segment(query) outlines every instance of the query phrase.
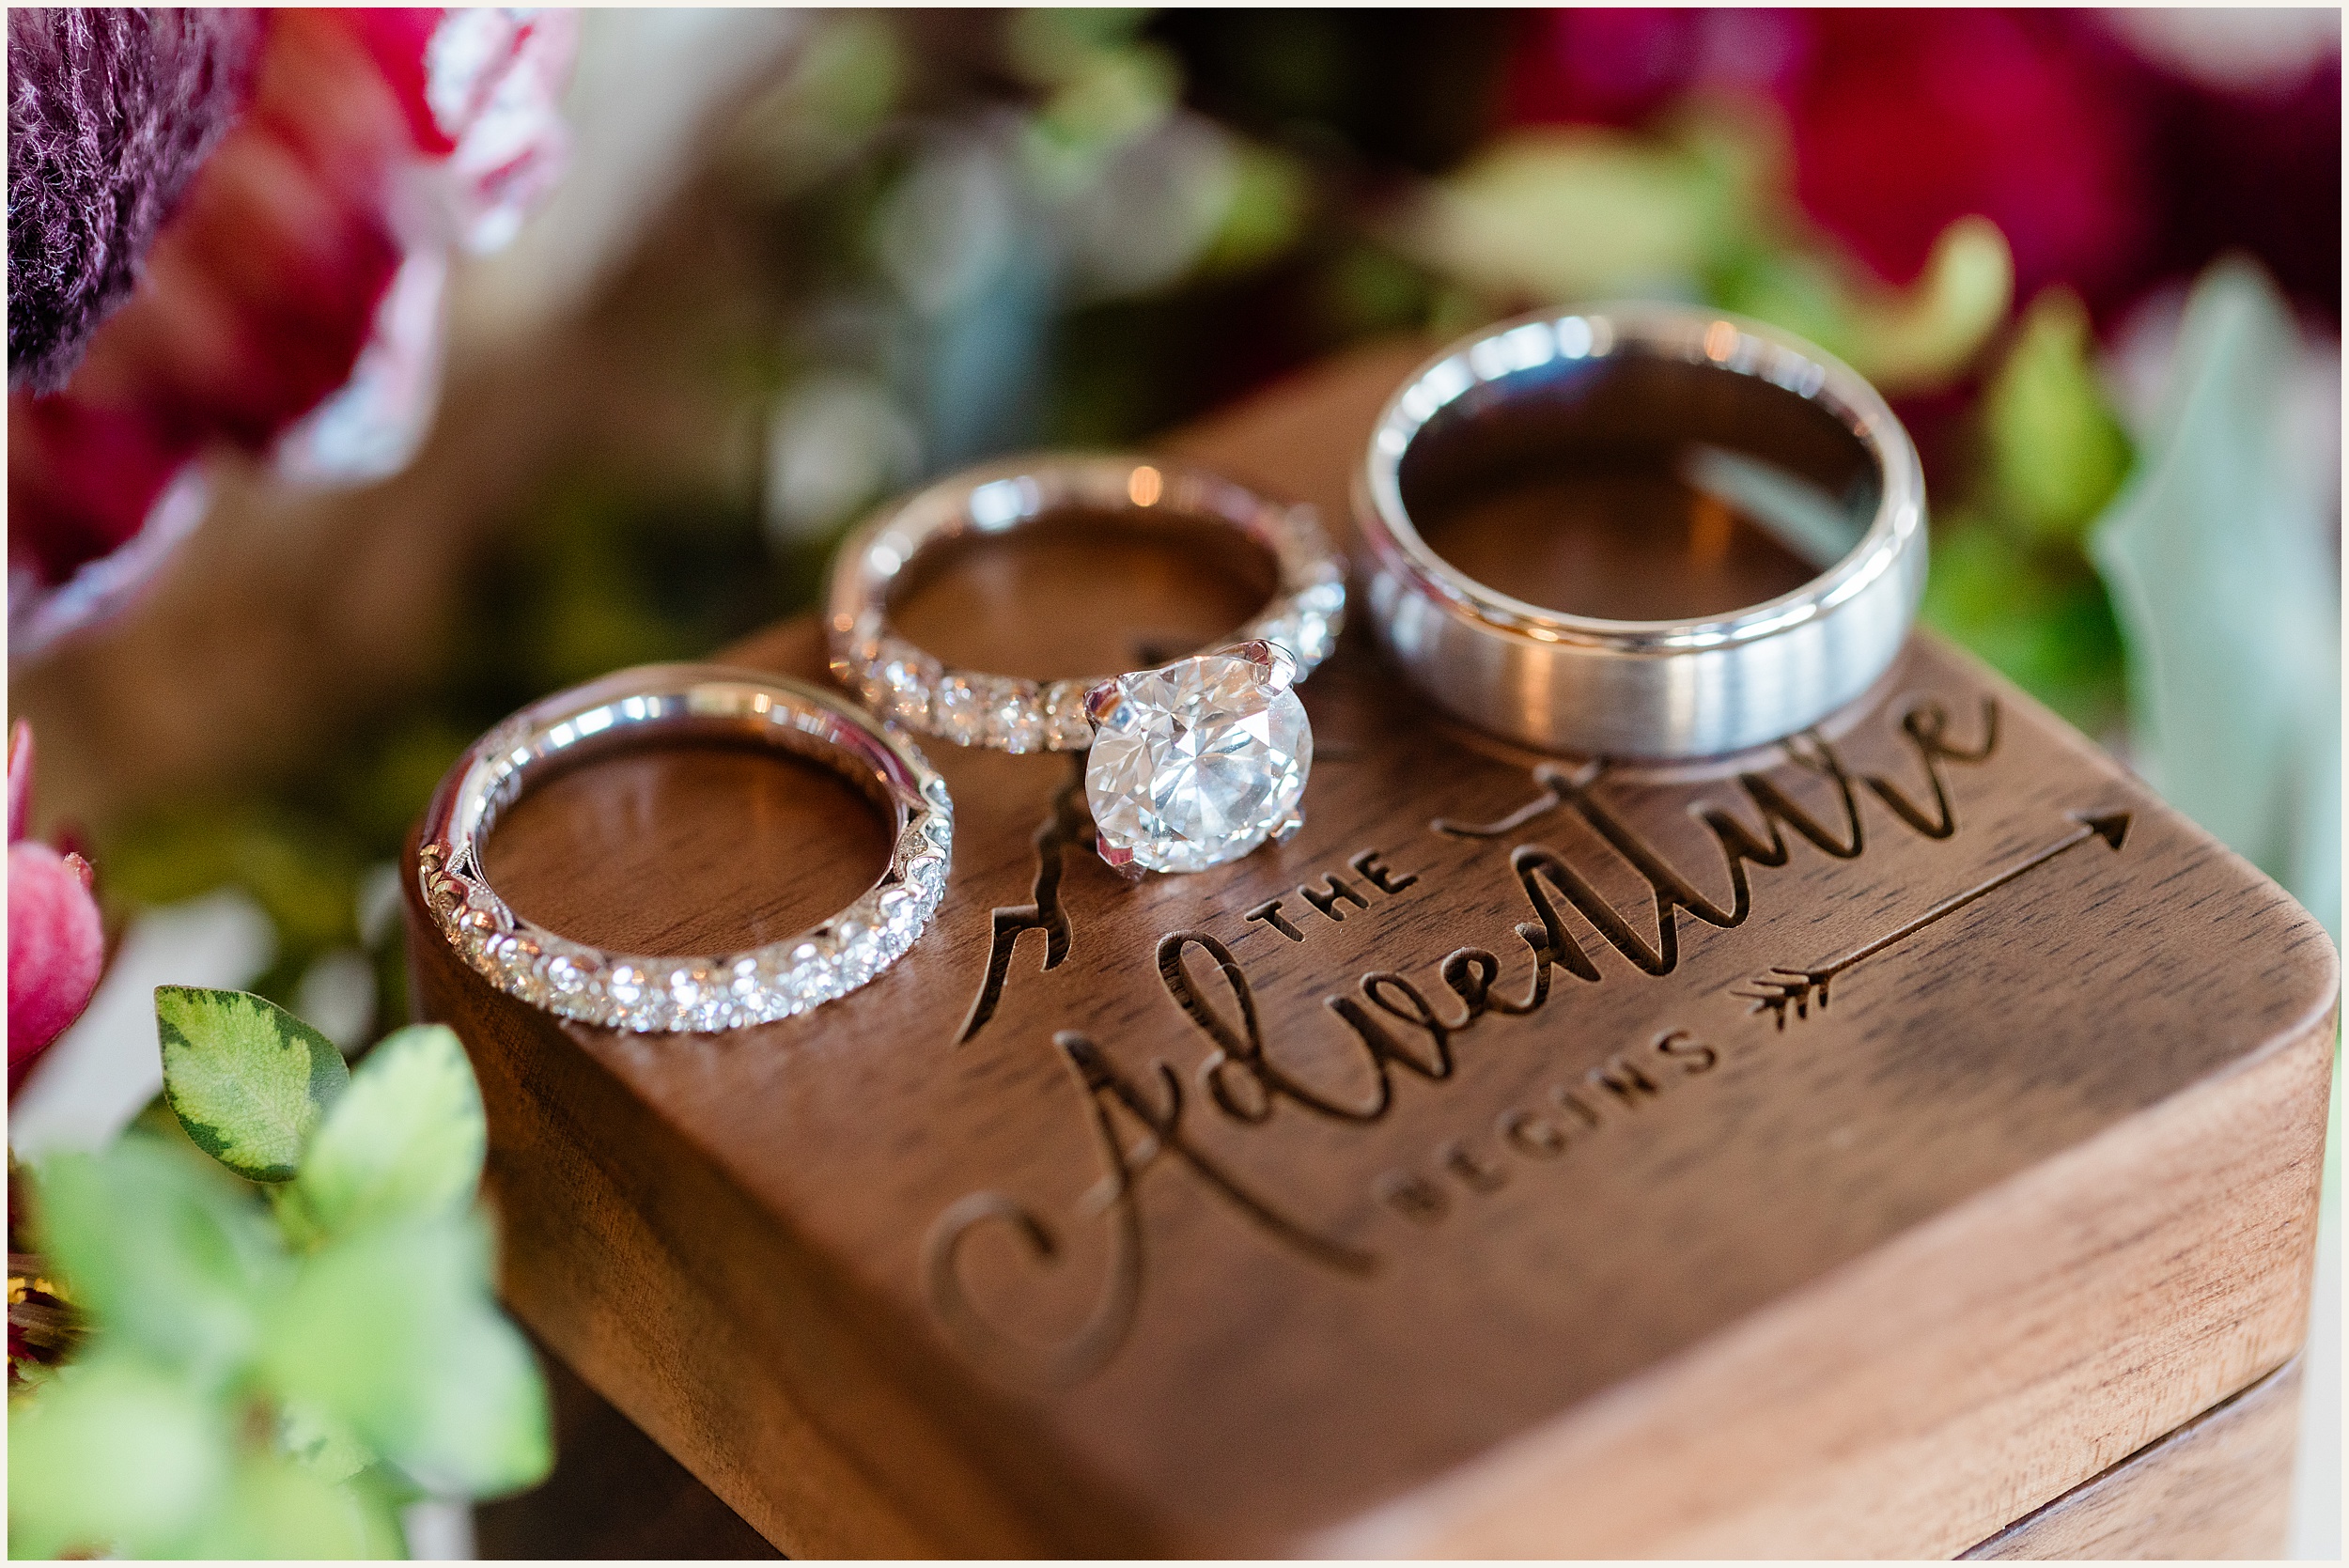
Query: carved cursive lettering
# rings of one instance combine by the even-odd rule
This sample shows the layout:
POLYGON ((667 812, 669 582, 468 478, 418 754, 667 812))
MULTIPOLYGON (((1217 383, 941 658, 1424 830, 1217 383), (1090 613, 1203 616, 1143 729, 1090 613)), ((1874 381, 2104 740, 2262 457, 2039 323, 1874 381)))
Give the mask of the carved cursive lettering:
POLYGON ((1063 1248, 1051 1227, 1031 1208, 1007 1195, 988 1190, 967 1195, 940 1215, 925 1243, 923 1266, 926 1295, 935 1316, 967 1354, 1003 1381, 1058 1389, 1083 1380, 1112 1356, 1130 1330, 1144 1272, 1144 1240, 1134 1193, 1141 1176, 1170 1157, 1245 1219, 1302 1257, 1343 1273, 1366 1276, 1377 1267, 1373 1254, 1316 1234, 1265 1201, 1189 1139, 1183 1128, 1185 1107, 1181 1081, 1166 1063, 1153 1063, 1157 1099, 1121 1071, 1088 1036, 1063 1031, 1053 1040, 1082 1090, 1102 1176, 1075 1204, 1081 1214, 1102 1217, 1108 1227, 1108 1264, 1100 1289, 1084 1321, 1064 1340, 1043 1343, 999 1328, 972 1303, 961 1279, 961 1251, 974 1230, 992 1224, 1007 1227, 1033 1261, 1050 1265, 1063 1248), (1115 1116, 1119 1111, 1140 1126, 1141 1139, 1129 1148, 1121 1138, 1115 1116))

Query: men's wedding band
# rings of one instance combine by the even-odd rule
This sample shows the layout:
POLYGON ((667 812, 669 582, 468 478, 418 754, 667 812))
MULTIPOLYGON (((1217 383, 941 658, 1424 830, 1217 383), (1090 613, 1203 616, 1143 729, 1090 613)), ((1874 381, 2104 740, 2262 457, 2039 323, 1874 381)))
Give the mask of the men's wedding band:
POLYGON ((586 1023, 632 1032, 713 1032, 788 1018, 856 989, 902 958, 934 918, 950 872, 954 810, 944 784, 910 745, 829 692, 786 678, 708 665, 661 665, 626 670, 544 699, 492 728, 459 759, 435 793, 424 821, 419 873, 424 899, 445 938, 470 965, 504 990, 536 1007, 586 1023), (814 762, 846 777, 888 815, 894 846, 888 866, 875 885, 837 916, 786 940, 724 955, 683 957, 609 953, 555 934, 518 917, 490 887, 482 868, 482 849, 500 814, 555 768, 609 750, 678 738, 744 739, 814 762))
POLYGON ((1426 363, 1391 398, 1376 426, 1355 489, 1361 566, 1380 639, 1411 679, 1441 706, 1481 727, 1541 750, 1663 759, 1727 753, 1782 738, 1817 722, 1869 691, 1896 659, 1918 609, 1926 571, 1926 514, 1921 468, 1912 442, 1880 396, 1850 368, 1782 332, 1719 313, 1672 304, 1621 304, 1526 317, 1474 334, 1426 363), (1581 442, 1631 440, 1678 448, 1681 479, 1763 527, 1820 573, 1793 591, 1722 615, 1682 621, 1609 620, 1542 608, 1472 580, 1431 548, 1413 511, 1496 472, 1556 457, 1564 429, 1581 442), (1754 444, 1755 429, 1797 431, 1801 458, 1754 444), (1852 474, 1841 491, 1819 472, 1829 451, 1852 474))

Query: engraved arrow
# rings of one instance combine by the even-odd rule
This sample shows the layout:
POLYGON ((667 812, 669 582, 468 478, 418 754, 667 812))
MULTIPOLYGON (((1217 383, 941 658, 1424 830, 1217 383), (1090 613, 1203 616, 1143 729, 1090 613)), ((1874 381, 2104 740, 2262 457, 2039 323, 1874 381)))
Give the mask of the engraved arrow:
POLYGON ((1855 950, 1810 969, 1778 967, 1747 982, 1751 988, 1732 993, 1752 1001, 1750 1012, 1773 1011, 1778 1028, 1784 1030, 1790 1007, 1797 1017, 1806 1017, 1813 1001, 1822 1013, 1828 1006, 1830 983, 1837 976, 2082 844, 2100 838, 2115 852, 2121 848, 2132 821, 2127 812, 2092 815, 2075 814, 2080 827, 1976 886, 1942 901, 1902 926, 1855 950))

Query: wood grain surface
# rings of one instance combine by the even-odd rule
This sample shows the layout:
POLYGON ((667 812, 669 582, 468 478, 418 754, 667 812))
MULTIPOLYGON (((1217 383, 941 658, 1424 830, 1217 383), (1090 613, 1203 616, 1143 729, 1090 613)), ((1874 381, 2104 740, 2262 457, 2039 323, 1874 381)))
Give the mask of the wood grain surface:
POLYGON ((2284 1557, 2288 1542, 2295 1452, 2297 1444, 2302 1362, 2296 1358, 2170 1435, 2046 1505, 1963 1556, 1989 1560, 2271 1560, 2284 1557))
MULTIPOLYGON (((2282 1556, 2288 1534, 2302 1361, 2298 1358, 1961 1555, 1971 1560, 2262 1560, 2282 1556)), ((740 1559, 776 1556, 774 1549, 735 1513, 555 1357, 543 1355, 554 1398, 557 1462, 552 1477, 538 1488, 475 1508, 476 1552, 485 1559, 740 1559)))
MULTIPOLYGON (((485 1084, 510 1301, 545 1342, 786 1552, 1952 1556, 2279 1367, 2304 1336, 2337 968, 2329 940, 2288 898, 2017 691, 1929 638, 1821 735, 1704 766, 1646 770, 1532 755, 1445 722, 1408 693, 1358 627, 1302 691, 1317 737, 1303 833, 1217 872, 1125 886, 1089 855, 1071 758, 929 750, 958 806, 955 873, 937 930, 881 981, 801 1020, 723 1036, 625 1037, 557 1023, 493 992, 410 912, 419 998, 464 1035, 485 1084)), ((500 825, 490 872, 518 906, 577 935, 714 948, 851 892, 879 854, 871 829, 755 757, 706 768, 684 754, 587 768, 500 825)), ((1233 562, 1091 572, 1050 550, 961 566, 927 585, 904 620, 939 643, 981 622, 994 668, 1059 675, 1230 625, 1233 562)), ((1345 361, 1171 443, 1342 519, 1353 459, 1407 353, 1345 361)), ((821 678, 817 629, 799 622, 734 651, 735 661, 821 678)))
POLYGON ((552 1405, 556 1465, 544 1483, 519 1494, 474 1507, 474 1556, 485 1560, 771 1560, 779 1555, 771 1545, 560 1360, 540 1349, 552 1405))

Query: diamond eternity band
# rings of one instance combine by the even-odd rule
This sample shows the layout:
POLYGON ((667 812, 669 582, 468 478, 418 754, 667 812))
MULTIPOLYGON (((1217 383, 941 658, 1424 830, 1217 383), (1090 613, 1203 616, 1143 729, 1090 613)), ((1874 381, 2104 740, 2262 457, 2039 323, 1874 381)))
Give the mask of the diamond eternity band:
POLYGON ((714 1032, 784 1019, 856 990, 901 958, 934 919, 951 864, 953 808, 945 784, 910 744, 828 692, 781 677, 707 665, 666 665, 625 670, 532 705, 491 730, 460 757, 437 790, 425 819, 419 875, 425 901, 447 939, 471 966, 509 994, 546 1011, 592 1025, 640 1032, 714 1032), (552 767, 601 750, 685 735, 748 739, 825 765, 860 787, 890 815, 894 846, 884 876, 847 909, 797 937, 735 953, 690 957, 610 954, 517 918, 482 872, 481 850, 498 816, 552 767))

